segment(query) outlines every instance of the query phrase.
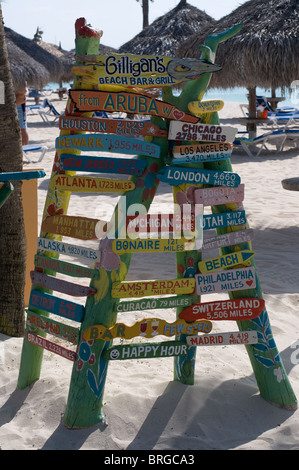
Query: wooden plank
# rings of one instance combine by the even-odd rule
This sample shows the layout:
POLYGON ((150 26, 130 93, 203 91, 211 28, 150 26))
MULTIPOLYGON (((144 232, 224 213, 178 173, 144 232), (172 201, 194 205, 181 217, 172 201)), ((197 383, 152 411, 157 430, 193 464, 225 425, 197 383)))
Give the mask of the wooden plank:
POLYGON ((72 283, 68 281, 63 280, 35 271, 31 271, 30 274, 32 283, 36 286, 41 287, 74 296, 75 297, 80 297, 94 295, 97 291, 96 289, 88 286, 83 286, 79 284, 72 283))
POLYGON ((143 87, 147 88, 156 87, 170 86, 183 81, 199 78, 201 74, 214 72, 220 70, 221 66, 212 63, 203 59, 183 58, 175 58, 164 56, 150 55, 120 54, 101 55, 94 57, 97 60, 91 65, 76 66, 72 67, 72 71, 75 75, 80 76, 83 83, 88 84, 95 81, 101 85, 120 85, 126 87, 143 87))
POLYGON ((138 154, 156 158, 159 158, 160 154, 160 146, 147 142, 143 140, 109 134, 101 134, 100 136, 95 134, 80 134, 76 135, 63 136, 56 138, 56 149, 62 150, 73 149, 85 151, 93 151, 111 153, 116 153, 132 155, 136 155, 138 154))
POLYGON ((231 203, 236 203, 240 204, 244 199, 245 185, 241 183, 238 187, 231 188, 223 186, 219 187, 214 187, 198 189, 194 190, 194 200, 196 204, 202 204, 205 206, 219 205, 231 203))
POLYGON ((225 234, 204 238, 202 247, 199 251, 205 251, 217 248, 219 249, 225 247, 234 245, 238 245, 253 240, 254 236, 254 229, 246 229, 244 230, 239 230, 235 232, 230 232, 225 234))
POLYGON ((116 309, 117 312, 123 312, 145 310, 151 309, 152 310, 171 308, 184 307, 192 305, 193 301, 193 297, 189 295, 180 295, 178 296, 159 298, 155 299, 149 298, 144 298, 136 300, 130 300, 121 302, 117 304, 116 309))
POLYGON ((63 170, 92 172, 101 173, 111 173, 133 175, 141 175, 146 166, 146 161, 139 159, 131 159, 106 157, 79 156, 67 154, 62 154, 60 157, 63 170))
POLYGON ((164 167, 160 171, 156 176, 159 180, 167 183, 171 185, 180 185, 185 183, 190 184, 206 184, 218 186, 218 185, 223 186, 235 187, 240 184, 241 180, 238 174, 232 172, 198 169, 182 167, 175 167, 170 166, 164 167))
POLYGON ((42 348, 59 355, 73 362, 75 362, 76 358, 77 355, 75 351, 70 350, 56 343, 50 341, 42 337, 28 331, 26 335, 26 338, 28 342, 42 348))
POLYGON ((43 292, 35 289, 32 289, 29 302, 29 306, 48 312, 50 312, 56 315, 64 317, 77 322, 81 322, 84 316, 84 312, 85 310, 83 305, 72 302, 43 292))
POLYGON ((196 115, 200 115, 206 113, 216 112, 220 111, 223 107, 224 105, 224 101, 222 100, 208 100, 206 101, 193 101, 189 102, 188 107, 189 111, 194 114, 196 115))
POLYGON ((145 238, 141 238, 133 239, 128 238, 124 239, 116 239, 112 241, 112 249, 115 253, 119 254, 132 253, 137 253, 139 252, 144 253, 165 252, 163 253, 176 252, 180 252, 194 250, 196 246, 196 239, 187 240, 186 238, 182 238, 176 239, 175 238, 163 239, 159 238, 155 239, 145 238))
POLYGON ((69 90, 69 94, 71 99, 74 104, 77 111, 102 111, 110 113, 113 112, 125 112, 135 114, 159 116, 164 118, 194 123, 198 122, 198 117, 193 116, 180 110, 171 104, 162 101, 145 95, 125 92, 111 92, 83 90, 69 90))
MULTIPOLYGON (((191 124, 187 122, 178 122, 174 120, 170 122, 168 137, 169 140, 190 141, 217 142, 233 142, 238 129, 231 126, 220 126, 220 125, 200 123, 196 124, 191 124)), ((185 121, 183 119, 179 121, 185 121)))
POLYGON ((245 267, 247 268, 231 269, 225 271, 221 271, 213 273, 203 274, 195 274, 196 286, 196 291, 198 295, 241 290, 255 288, 256 286, 256 280, 255 271, 254 267, 245 267))
POLYGON ((112 298, 132 298, 156 295, 185 294, 190 294, 195 292, 195 278, 182 278, 180 279, 149 281, 132 281, 116 282, 112 284, 111 294, 112 298))
POLYGON ((256 331, 250 330, 249 331, 231 332, 222 333, 206 335, 196 336, 191 336, 187 337, 186 341, 189 346, 210 346, 221 345, 219 346, 228 345, 251 344, 258 344, 258 336, 256 331))
POLYGON ((233 148, 233 144, 228 142, 222 142, 218 143, 200 143, 184 145, 175 145, 172 150, 172 154, 174 159, 179 159, 183 157, 190 157, 190 158, 203 156, 212 154, 216 153, 231 154, 233 148))
POLYGON ((31 171, 10 172, 0 173, 0 182, 10 181, 14 181, 25 180, 42 178, 46 176, 46 173, 42 170, 29 170, 31 171))
POLYGON ((61 130, 79 131, 101 133, 105 133, 130 136, 142 136, 163 137, 167 137, 168 134, 166 130, 162 130, 155 124, 148 120, 111 119, 95 118, 68 116, 61 116, 59 119, 59 125, 61 130))
POLYGON ((93 240, 104 237, 109 229, 110 224, 102 220, 78 216, 58 215, 48 216, 43 220, 41 228, 43 232, 48 233, 66 236, 83 240, 93 240))
POLYGON ((198 218, 198 223, 203 230, 207 230, 217 228, 244 225, 246 224, 246 215, 244 210, 238 210, 236 211, 208 215, 204 215, 203 218, 198 218))
POLYGON ((88 247, 79 246, 62 242, 60 241, 39 237, 37 239, 37 248, 41 253, 45 251, 55 253, 67 255, 95 262, 99 261, 101 257, 101 253, 100 250, 95 250, 88 247))
POLYGON ((207 273, 221 269, 226 268, 230 268, 234 266, 246 264, 256 253, 252 251, 248 250, 239 251, 227 254, 214 258, 198 262, 198 266, 200 273, 207 273))
POLYGON ((74 277, 98 278, 99 273, 97 269, 93 269, 83 266, 76 265, 74 264, 59 260, 55 258, 50 257, 41 255, 35 255, 34 261, 35 267, 68 275, 74 277))
POLYGON ((103 352, 102 357, 107 360, 115 360, 136 359, 147 358, 170 357, 177 356, 186 355, 188 351, 188 347, 184 342, 178 341, 166 341, 164 342, 156 343, 152 343, 148 342, 144 344, 140 343, 115 346, 109 348, 103 352))
POLYGON ((130 326, 120 323, 117 324, 110 328, 107 328, 103 325, 94 325, 86 329, 83 334, 85 340, 87 341, 99 339, 106 341, 110 341, 116 338, 131 339, 137 336, 141 336, 145 338, 151 338, 157 335, 172 336, 182 334, 193 334, 200 332, 209 333, 212 328, 212 323, 207 320, 202 320, 192 323, 193 324, 187 323, 183 320, 178 320, 172 323, 169 323, 162 319, 151 318, 147 319, 143 319, 130 326))
POLYGON ((234 299, 221 301, 202 303, 197 303, 183 310, 178 316, 186 321, 191 322, 204 318, 212 321, 215 320, 233 320, 235 321, 250 320, 259 316, 265 307, 265 300, 258 298, 243 298, 241 299, 234 299))
POLYGON ((206 154, 194 156, 193 157, 187 156, 181 158, 173 159, 172 163, 173 165, 177 165, 189 163, 196 163, 209 162, 216 161, 225 160, 231 157, 231 152, 217 152, 219 153, 210 154, 206 154))
POLYGON ((61 338, 74 344, 78 344, 80 334, 80 330, 70 325, 64 324, 43 315, 32 312, 29 310, 27 310, 27 316, 26 325, 32 329, 37 329, 39 330, 61 338))
POLYGON ((195 220, 195 213, 187 213, 183 212, 178 214, 142 214, 137 216, 133 215, 126 216, 127 230, 127 234, 138 233, 165 233, 182 232, 193 231, 196 229, 195 220))
POLYGON ((57 190, 66 191, 70 191, 76 193, 120 193, 130 191, 135 188, 135 184, 133 181, 117 179, 101 178, 92 177, 75 175, 76 176, 64 175, 59 174, 54 176, 52 180, 54 185, 57 190))

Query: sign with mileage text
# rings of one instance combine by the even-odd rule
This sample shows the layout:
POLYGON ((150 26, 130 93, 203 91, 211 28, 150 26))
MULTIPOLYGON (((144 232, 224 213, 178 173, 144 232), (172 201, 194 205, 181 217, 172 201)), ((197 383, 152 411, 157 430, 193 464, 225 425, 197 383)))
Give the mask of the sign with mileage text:
POLYGON ((77 171, 85 171, 99 173, 105 173, 135 175, 140 175, 146 167, 146 161, 139 159, 133 159, 106 157, 79 156, 66 154, 62 154, 60 157, 62 169, 64 170, 77 171))
POLYGON ((194 123, 198 122, 198 117, 193 116, 180 110, 171 104, 148 96, 135 93, 121 92, 108 92, 84 90, 70 90, 69 93, 71 99, 74 104, 77 111, 104 111, 109 113, 116 112, 123 112, 133 114, 137 114, 158 116, 174 120, 181 120, 194 123))
POLYGON ((190 294, 195 292, 195 278, 182 278, 181 279, 146 281, 132 281, 116 282, 112 284, 111 298, 130 298, 157 295, 182 294, 190 294))
POLYGON ((170 86, 183 81, 199 78, 201 74, 214 72, 220 70, 222 67, 213 63, 203 59, 183 58, 175 58, 163 56, 151 55, 119 54, 115 53, 107 55, 79 56, 78 60, 95 62, 91 65, 77 66, 72 67, 72 73, 81 77, 83 82, 90 83, 96 78, 100 85, 121 85, 125 87, 143 87, 148 88, 153 87, 170 86))
POLYGON ((59 125, 61 130, 79 131, 101 133, 115 134, 130 137, 144 136, 163 137, 167 137, 167 131, 161 129, 150 121, 148 120, 109 119, 71 116, 61 116, 59 119, 59 125))
POLYGON ((101 152, 120 153, 134 155, 139 154, 157 158, 160 156, 160 147, 157 145, 137 139, 127 138, 129 137, 118 136, 111 134, 106 134, 99 136, 91 134, 87 134, 83 135, 77 135, 61 136, 56 139, 56 149, 75 149, 85 151, 94 151, 101 152))
POLYGON ((230 126, 223 126, 211 124, 197 123, 199 124, 191 124, 187 122, 180 122, 172 121, 170 122, 168 138, 170 140, 195 141, 218 142, 233 142, 238 129, 230 126))
POLYGON ((225 171, 221 171, 198 169, 182 167, 176 167, 168 166, 170 167, 165 167, 157 174, 157 178, 161 181, 168 183, 171 185, 178 185, 186 183, 191 184, 205 184, 235 187, 239 185, 241 181, 240 176, 236 173, 225 171))
POLYGON ((114 179, 102 178, 94 178, 86 176, 77 176, 63 175, 59 174, 54 176, 52 180, 57 190, 66 191, 90 193, 119 193, 129 191, 135 189, 135 183, 131 181, 127 180, 114 179))

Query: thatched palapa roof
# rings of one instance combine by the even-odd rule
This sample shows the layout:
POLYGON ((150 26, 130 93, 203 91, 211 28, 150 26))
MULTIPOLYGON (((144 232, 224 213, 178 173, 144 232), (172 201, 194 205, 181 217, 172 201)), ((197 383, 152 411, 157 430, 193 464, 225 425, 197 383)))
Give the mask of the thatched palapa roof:
POLYGON ((132 39, 119 48, 119 53, 130 53, 148 55, 161 54, 159 55, 173 56, 178 46, 187 38, 195 32, 199 32, 202 27, 217 23, 214 19, 204 12, 195 7, 190 5, 183 0, 173 9, 166 14, 156 19, 153 23, 148 26, 132 39))
POLYGON ((41 47, 33 41, 15 32, 9 28, 5 27, 5 31, 8 54, 15 89, 23 88, 26 80, 29 86, 33 86, 37 88, 41 88, 49 82, 54 81, 58 82, 63 70, 62 64, 59 59, 49 52, 41 47))
POLYGON ((210 83, 210 87, 223 88, 231 88, 239 86, 245 86, 250 89, 257 86, 268 88, 289 87, 292 81, 299 78, 299 0, 250 0, 239 7, 228 15, 219 20, 214 26, 202 29, 199 34, 195 34, 184 42, 178 49, 176 55, 180 57, 188 57, 199 58, 201 53, 197 47, 203 43, 208 35, 224 31, 239 23, 244 24, 241 30, 236 36, 218 45, 215 62, 223 67, 219 73, 213 75, 210 83))

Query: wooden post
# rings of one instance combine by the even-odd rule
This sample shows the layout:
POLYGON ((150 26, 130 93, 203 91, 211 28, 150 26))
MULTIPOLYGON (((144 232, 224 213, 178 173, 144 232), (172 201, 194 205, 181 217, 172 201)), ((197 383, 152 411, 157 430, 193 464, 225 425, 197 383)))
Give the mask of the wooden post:
POLYGON ((253 121, 249 122, 247 124, 247 129, 249 136, 249 138, 254 138, 256 135, 256 122, 254 122, 256 118, 256 87, 252 87, 248 89, 249 93, 249 120, 252 119, 253 121))

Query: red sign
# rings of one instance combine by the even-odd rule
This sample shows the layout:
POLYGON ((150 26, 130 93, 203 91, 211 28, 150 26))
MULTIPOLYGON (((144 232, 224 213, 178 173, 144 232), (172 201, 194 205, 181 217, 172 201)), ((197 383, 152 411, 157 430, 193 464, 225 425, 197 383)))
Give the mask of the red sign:
POLYGON ((219 320, 232 320, 236 321, 249 320, 258 317, 261 313, 265 306, 265 300, 258 298, 245 298, 241 299, 233 299, 224 301, 220 301, 204 303, 197 303, 185 309, 179 314, 179 318, 186 320, 184 321, 192 322, 198 319, 219 320))
POLYGON ((33 344, 49 351, 57 354, 65 358, 74 362, 76 359, 76 352, 68 349, 59 345, 59 344, 49 341, 42 337, 33 333, 29 332, 27 332, 26 338, 29 343, 33 344))

